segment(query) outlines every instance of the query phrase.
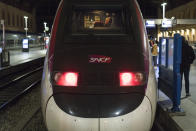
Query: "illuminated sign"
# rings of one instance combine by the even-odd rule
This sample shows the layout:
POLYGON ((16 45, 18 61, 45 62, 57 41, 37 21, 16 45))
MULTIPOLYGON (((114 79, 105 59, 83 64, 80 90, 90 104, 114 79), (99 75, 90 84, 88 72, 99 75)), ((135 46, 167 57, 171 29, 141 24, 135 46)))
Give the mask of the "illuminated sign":
POLYGON ((145 24, 147 28, 148 27, 155 27, 155 21, 153 20, 146 20, 145 24))
POLYGON ((23 39, 23 49, 28 49, 28 39, 23 39))
POLYGON ((112 59, 111 57, 100 55, 89 55, 89 63, 111 63, 112 59))
POLYGON ((165 28, 172 27, 172 20, 170 19, 163 19, 162 22, 162 27, 165 28))

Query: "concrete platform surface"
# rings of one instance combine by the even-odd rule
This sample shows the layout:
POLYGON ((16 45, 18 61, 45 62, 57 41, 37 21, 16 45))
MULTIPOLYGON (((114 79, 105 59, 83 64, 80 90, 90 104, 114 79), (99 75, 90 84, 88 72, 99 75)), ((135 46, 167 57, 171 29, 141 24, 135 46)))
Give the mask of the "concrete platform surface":
MULTIPOLYGON (((36 48, 32 48, 28 51, 30 52, 22 52, 22 50, 12 50, 8 51, 10 52, 10 66, 12 66, 27 62, 28 61, 29 61, 39 58, 44 57, 46 54, 46 50, 44 49, 36 48)), ((0 71, 1 70, 4 68, 7 68, 5 67, 0 67, 0 71)))
MULTIPOLYGON (((176 116, 170 115, 170 116, 183 131, 196 131, 196 59, 192 65, 191 64, 190 76, 189 81, 190 79, 190 90, 191 96, 189 97, 184 97, 186 96, 185 92, 185 88, 184 79, 182 85, 181 103, 181 108, 185 111, 186 115, 184 116, 176 116)), ((167 112, 167 108, 168 109, 172 108, 172 103, 170 99, 163 93, 160 90, 159 93, 158 103, 162 108, 163 110, 167 112)))
POLYGON ((20 50, 16 50, 10 51, 10 65, 13 66, 11 65, 16 65, 21 63, 25 63, 23 62, 31 60, 38 58, 43 57, 46 55, 46 50, 42 50, 39 48, 33 48, 28 52, 23 52, 20 50))

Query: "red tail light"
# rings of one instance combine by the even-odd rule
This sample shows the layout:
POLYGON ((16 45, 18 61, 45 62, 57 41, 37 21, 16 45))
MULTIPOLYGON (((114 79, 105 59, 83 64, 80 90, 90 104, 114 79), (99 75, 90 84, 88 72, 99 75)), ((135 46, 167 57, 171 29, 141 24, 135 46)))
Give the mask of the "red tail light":
POLYGON ((54 77, 54 78, 56 85, 63 86, 71 86, 75 87, 78 86, 78 73, 74 72, 66 72, 64 73, 56 73, 54 77))
POLYGON ((119 74, 120 82, 120 86, 139 86, 144 84, 145 82, 145 78, 143 73, 137 72, 120 72, 119 74))

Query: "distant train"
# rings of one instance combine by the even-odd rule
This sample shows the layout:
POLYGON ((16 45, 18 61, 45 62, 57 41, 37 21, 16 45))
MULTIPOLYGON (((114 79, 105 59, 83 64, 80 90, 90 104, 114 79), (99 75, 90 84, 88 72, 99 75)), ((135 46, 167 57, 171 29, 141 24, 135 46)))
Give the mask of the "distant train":
POLYGON ((151 59, 147 36, 142 16, 136 0, 61 0, 54 22, 49 47, 45 61, 45 65, 43 74, 41 95, 42 109, 44 120, 48 130, 54 131, 149 131, 152 127, 155 115, 157 98, 156 93, 156 81, 151 59))

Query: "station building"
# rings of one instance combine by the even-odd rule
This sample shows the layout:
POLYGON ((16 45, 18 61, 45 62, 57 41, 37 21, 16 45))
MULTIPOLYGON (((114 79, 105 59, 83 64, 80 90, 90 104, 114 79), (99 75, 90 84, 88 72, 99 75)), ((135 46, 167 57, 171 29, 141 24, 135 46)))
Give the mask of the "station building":
MULTIPOLYGON (((5 24, 5 38, 6 46, 7 48, 12 47, 21 46, 22 42, 22 39, 26 37, 24 27, 25 29, 25 23, 24 16, 27 16, 28 18, 28 25, 27 23, 28 29, 28 36, 30 40, 30 44, 37 44, 38 42, 38 36, 36 33, 36 19, 35 10, 31 11, 33 12, 28 12, 12 6, 8 5, 4 3, 0 2, 0 20, 4 20, 5 24)), ((2 40, 2 26, 0 26, 0 41, 3 41, 2 40)), ((1 45, 1 42, 0 43, 1 45)))
MULTIPOLYGON (((195 37, 196 29, 196 24, 194 25, 176 25, 171 28, 167 28, 169 29, 166 31, 161 31, 159 27, 158 36, 159 37, 165 36, 168 37, 172 37, 175 33, 179 33, 184 36, 185 36, 186 40, 188 40, 190 45, 191 44, 195 43, 196 45, 196 35, 195 37)), ((188 3, 173 9, 168 11, 166 11, 166 18, 170 18, 175 17, 175 19, 196 19, 196 0, 195 0, 188 3)), ((162 16, 160 12, 159 15, 160 16, 162 16)))

